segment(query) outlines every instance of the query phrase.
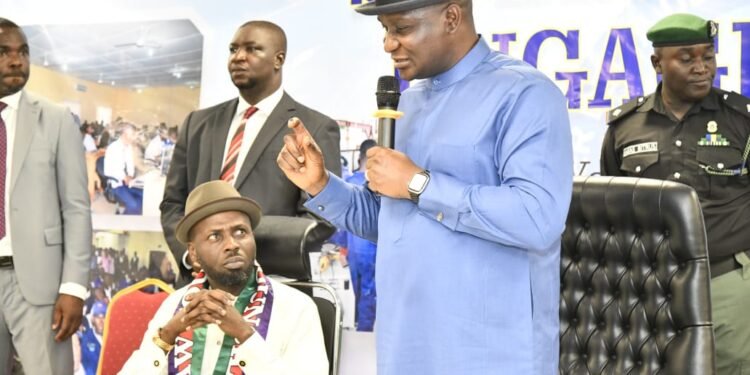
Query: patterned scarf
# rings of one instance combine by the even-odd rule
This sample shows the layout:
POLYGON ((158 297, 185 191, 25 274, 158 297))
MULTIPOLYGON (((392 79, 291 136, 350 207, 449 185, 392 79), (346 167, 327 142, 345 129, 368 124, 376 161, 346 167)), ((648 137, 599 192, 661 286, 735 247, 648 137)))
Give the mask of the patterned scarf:
MULTIPOLYGON (((273 303, 273 293, 271 284, 256 262, 256 279, 251 277, 235 303, 235 308, 242 313, 243 319, 254 326, 255 332, 265 339, 267 334, 273 303), (257 279, 257 288, 254 284, 257 279)), ((183 332, 175 339, 175 346, 169 354, 168 374, 173 375, 200 375, 203 360, 204 348, 206 344, 206 325, 195 329, 183 332)), ((213 375, 234 374, 243 374, 235 350, 240 345, 236 345, 233 338, 225 335, 213 375)), ((207 280, 205 273, 201 272, 190 285, 175 311, 175 315, 186 305, 185 296, 206 288, 207 280)))

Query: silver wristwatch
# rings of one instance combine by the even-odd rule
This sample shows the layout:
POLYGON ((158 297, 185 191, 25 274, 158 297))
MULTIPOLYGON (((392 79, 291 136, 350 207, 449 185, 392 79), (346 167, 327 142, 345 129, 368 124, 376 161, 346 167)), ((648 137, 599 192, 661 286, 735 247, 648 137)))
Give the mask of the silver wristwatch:
POLYGON ((423 170, 423 171, 416 173, 411 179, 408 184, 407 188, 410 195, 410 200, 416 204, 418 204, 420 195, 424 192, 430 180, 430 174, 428 170, 423 170))

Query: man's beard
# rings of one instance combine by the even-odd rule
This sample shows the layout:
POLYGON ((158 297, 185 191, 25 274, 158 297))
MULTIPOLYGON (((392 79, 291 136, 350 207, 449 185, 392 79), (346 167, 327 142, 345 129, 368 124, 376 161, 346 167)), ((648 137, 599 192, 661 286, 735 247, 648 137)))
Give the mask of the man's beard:
POLYGON ((249 90, 255 88, 257 85, 257 81, 251 79, 240 83, 236 82, 232 82, 238 90, 249 90))
POLYGON ((4 87, 0 93, 0 97, 9 96, 14 94, 22 90, 25 86, 28 81, 29 74, 22 72, 14 72, 14 74, 4 77, 0 77, 0 80, 4 80, 7 77, 11 76, 19 78, 19 76, 23 78, 21 83, 14 83, 13 85, 4 87))
POLYGON ((221 286, 228 287, 244 286, 247 282, 254 271, 254 266, 251 262, 245 269, 237 270, 233 270, 217 269, 206 266, 204 262, 199 259, 199 261, 204 271, 209 278, 221 286))

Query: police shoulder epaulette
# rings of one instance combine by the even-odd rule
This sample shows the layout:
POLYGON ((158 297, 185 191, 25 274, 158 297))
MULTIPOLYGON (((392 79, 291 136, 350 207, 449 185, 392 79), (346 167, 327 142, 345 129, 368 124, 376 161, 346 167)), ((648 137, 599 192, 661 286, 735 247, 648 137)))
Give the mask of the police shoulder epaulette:
POLYGON ((719 90, 719 94, 721 95, 721 100, 723 100, 726 105, 734 110, 747 117, 750 117, 750 98, 744 96, 735 92, 730 92, 719 90))
POLYGON ((622 105, 611 110, 607 112, 606 120, 608 124, 612 124, 621 119, 625 117, 634 111, 644 103, 649 96, 642 96, 640 97, 636 97, 627 102, 622 105))

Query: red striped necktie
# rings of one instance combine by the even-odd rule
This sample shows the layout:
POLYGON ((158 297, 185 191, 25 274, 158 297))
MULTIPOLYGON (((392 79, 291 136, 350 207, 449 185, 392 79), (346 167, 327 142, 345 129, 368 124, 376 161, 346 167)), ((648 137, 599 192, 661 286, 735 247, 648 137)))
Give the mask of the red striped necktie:
POLYGON ((220 176, 221 180, 231 183, 234 181, 237 162, 244 135, 244 132, 248 119, 259 109, 251 105, 245 112, 241 121, 240 125, 237 129, 232 139, 222 167, 220 176))

